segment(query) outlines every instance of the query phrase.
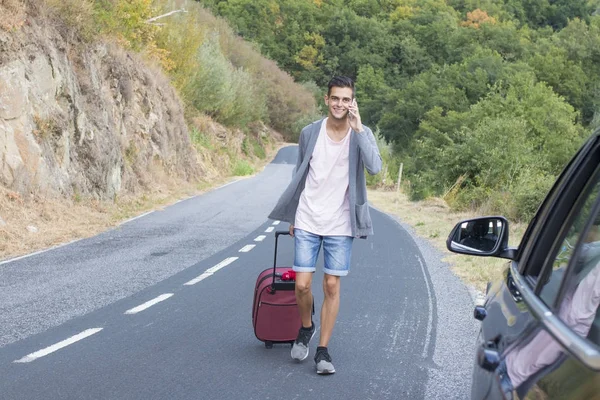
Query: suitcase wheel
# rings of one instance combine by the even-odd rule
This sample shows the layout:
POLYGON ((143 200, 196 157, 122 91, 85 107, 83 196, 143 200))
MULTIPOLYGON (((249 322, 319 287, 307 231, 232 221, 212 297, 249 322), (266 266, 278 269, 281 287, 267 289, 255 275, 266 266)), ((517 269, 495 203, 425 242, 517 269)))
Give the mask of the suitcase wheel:
POLYGON ((266 341, 265 343, 265 347, 268 349, 272 349, 273 347, 273 342, 269 341, 266 341))

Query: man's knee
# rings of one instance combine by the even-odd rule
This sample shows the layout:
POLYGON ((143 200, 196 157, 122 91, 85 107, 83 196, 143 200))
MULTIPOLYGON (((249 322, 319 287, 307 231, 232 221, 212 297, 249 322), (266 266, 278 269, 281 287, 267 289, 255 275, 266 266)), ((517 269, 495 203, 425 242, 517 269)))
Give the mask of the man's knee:
POLYGON ((302 279, 302 278, 298 279, 298 273, 295 285, 295 289, 298 294, 302 295, 306 295, 310 293, 311 293, 311 280, 310 278, 306 279, 302 279))
POLYGON ((333 297, 339 295, 340 281, 340 277, 336 276, 328 275, 326 274, 324 277, 324 284, 323 282, 324 293, 326 296, 333 297))

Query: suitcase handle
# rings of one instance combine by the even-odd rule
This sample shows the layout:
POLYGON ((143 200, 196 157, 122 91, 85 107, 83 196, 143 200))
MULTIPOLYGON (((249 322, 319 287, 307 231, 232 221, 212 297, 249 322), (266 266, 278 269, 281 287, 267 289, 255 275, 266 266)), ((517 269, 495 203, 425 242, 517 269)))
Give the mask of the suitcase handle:
POLYGON ((271 288, 272 286, 273 292, 275 283, 276 275, 277 255, 278 239, 280 235, 290 235, 289 231, 285 231, 281 230, 275 232, 275 248, 274 255, 273 274, 273 278, 271 288))

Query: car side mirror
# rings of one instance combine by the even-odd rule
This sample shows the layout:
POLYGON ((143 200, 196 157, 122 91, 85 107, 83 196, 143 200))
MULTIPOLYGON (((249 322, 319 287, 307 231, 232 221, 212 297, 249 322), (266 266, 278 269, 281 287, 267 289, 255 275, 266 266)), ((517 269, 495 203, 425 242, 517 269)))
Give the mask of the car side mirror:
POLYGON ((514 249, 508 249, 508 222, 505 217, 497 216, 492 216, 488 217, 483 217, 461 221, 456 225, 450 234, 446 242, 448 250, 455 253, 482 256, 496 256, 506 258, 513 259, 514 255, 514 249))

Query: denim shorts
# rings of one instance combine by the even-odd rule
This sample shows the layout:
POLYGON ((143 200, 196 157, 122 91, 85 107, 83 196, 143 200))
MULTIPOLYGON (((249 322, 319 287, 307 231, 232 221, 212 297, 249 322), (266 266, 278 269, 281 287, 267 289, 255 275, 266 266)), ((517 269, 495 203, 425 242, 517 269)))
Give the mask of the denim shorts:
POLYGON ((322 242, 324 254, 324 273, 336 276, 346 276, 349 271, 353 238, 349 236, 321 236, 299 229, 294 229, 295 251, 293 270, 297 272, 315 272, 317 260, 322 242))

